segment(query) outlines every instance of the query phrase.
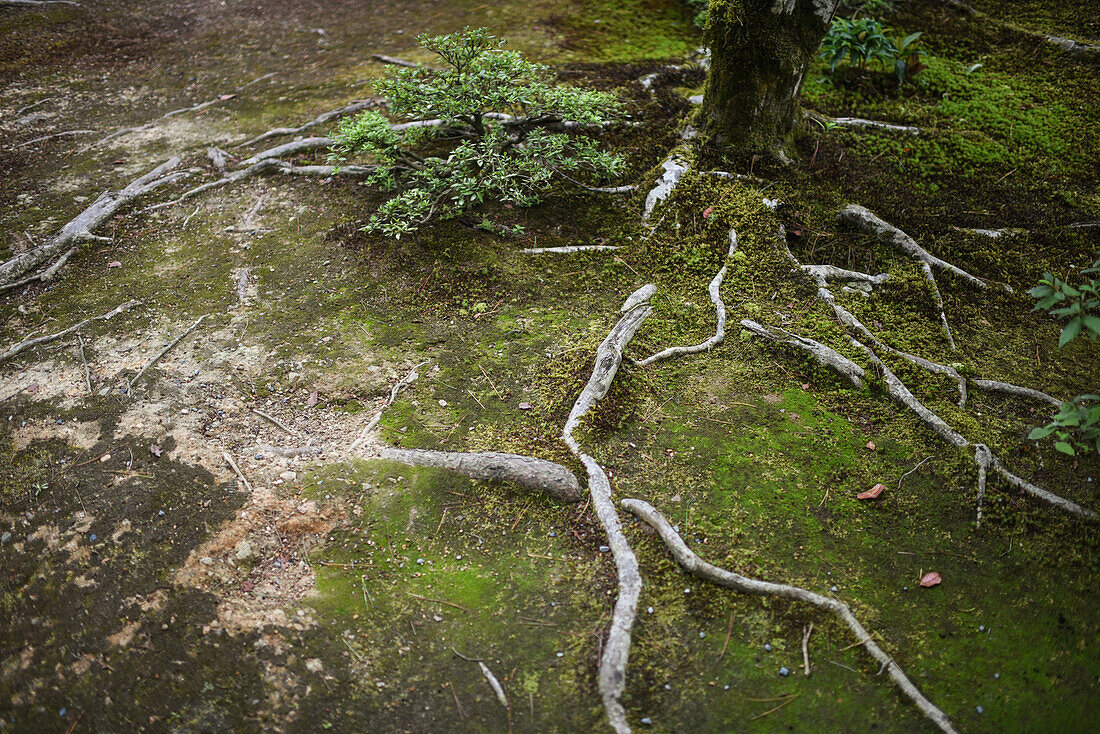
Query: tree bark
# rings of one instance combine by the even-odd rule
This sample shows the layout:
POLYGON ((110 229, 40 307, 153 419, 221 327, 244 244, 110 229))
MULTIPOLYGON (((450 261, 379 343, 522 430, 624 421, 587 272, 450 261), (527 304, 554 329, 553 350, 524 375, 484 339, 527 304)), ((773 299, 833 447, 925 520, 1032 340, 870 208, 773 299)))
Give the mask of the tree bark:
POLYGON ((711 66, 706 82, 701 121, 706 137, 712 144, 738 152, 766 152, 785 157, 798 116, 798 95, 807 66, 813 59, 834 15, 839 0, 711 0, 707 24, 707 38, 711 53, 711 66))

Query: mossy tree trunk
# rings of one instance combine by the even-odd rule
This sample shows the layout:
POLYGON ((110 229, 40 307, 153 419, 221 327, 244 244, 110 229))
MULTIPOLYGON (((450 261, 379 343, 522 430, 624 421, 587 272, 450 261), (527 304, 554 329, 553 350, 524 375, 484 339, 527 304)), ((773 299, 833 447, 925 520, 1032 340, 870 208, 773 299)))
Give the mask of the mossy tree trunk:
POLYGON ((798 117, 798 95, 807 66, 812 60, 836 10, 838 0, 711 0, 708 13, 707 38, 711 53, 711 68, 707 78, 701 119, 704 132, 713 144, 738 152, 769 152, 783 156, 798 117))

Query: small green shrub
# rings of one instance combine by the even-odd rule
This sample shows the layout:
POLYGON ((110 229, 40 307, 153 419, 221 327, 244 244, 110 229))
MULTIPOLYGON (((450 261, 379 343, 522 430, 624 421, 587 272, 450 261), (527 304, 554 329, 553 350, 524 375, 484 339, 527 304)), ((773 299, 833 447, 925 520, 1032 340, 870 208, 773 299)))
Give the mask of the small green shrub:
MULTIPOLYGON (((362 229, 398 238, 431 220, 455 218, 490 200, 524 208, 536 204, 557 178, 609 177, 623 169, 622 158, 602 150, 581 132, 583 126, 604 124, 620 111, 620 103, 612 94, 554 84, 552 70, 503 49, 504 42, 489 35, 485 29, 466 29, 459 33, 434 37, 421 36, 417 39, 446 63, 440 70, 428 67, 402 68, 376 85, 388 99, 390 113, 409 122, 396 126, 377 112, 366 112, 340 122, 329 160, 341 162, 365 157, 377 165, 368 180, 395 195, 381 205, 362 229), (572 131, 558 131, 564 120, 578 123, 572 131)), ((516 228, 504 228, 485 220, 481 226, 491 231, 516 233, 516 228)))
POLYGON ((901 85, 926 68, 922 60, 927 52, 920 46, 921 31, 891 40, 878 21, 870 17, 857 18, 837 18, 833 20, 829 30, 823 40, 819 57, 827 62, 831 72, 835 72, 838 66, 846 61, 851 66, 864 70, 871 61, 885 67, 892 65, 901 85))
MULTIPOLYGON (((1100 336, 1100 258, 1091 267, 1080 271, 1087 279, 1076 286, 1071 285, 1049 273, 1045 273, 1039 284, 1028 292, 1038 300, 1035 310, 1048 312, 1062 318, 1070 318, 1060 334, 1059 345, 1060 349, 1084 332, 1092 340, 1100 336)), ((1055 436, 1055 449, 1066 454, 1100 452, 1100 394, 1080 395, 1071 402, 1065 402, 1050 424, 1036 428, 1030 432, 1029 437, 1033 441, 1055 436)))
POLYGON ((869 62, 876 61, 883 65, 893 62, 896 56, 896 46, 885 34, 880 23, 872 18, 834 18, 822 44, 822 50, 819 57, 828 63, 831 71, 835 71, 838 66, 846 60, 851 65, 864 70, 869 62))
POLYGON ((1054 316, 1070 318, 1060 334, 1059 347, 1063 346, 1084 331, 1092 340, 1100 336, 1100 276, 1100 258, 1089 268, 1081 271, 1081 275, 1092 276, 1075 287, 1049 273, 1045 273, 1039 285, 1029 290, 1029 294, 1036 298, 1040 299, 1034 310, 1048 311, 1054 316))

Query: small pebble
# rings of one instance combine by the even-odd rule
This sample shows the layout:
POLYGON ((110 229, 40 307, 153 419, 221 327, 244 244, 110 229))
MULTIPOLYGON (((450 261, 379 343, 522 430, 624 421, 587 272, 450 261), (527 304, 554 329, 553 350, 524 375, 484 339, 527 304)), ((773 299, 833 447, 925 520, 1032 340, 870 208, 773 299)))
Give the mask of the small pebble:
POLYGON ((729 685, 725 685, 724 688, 724 690, 729 690, 729 685))
POLYGON ((59 425, 63 423, 63 419, 58 419, 57 422, 59 425))
POLYGON ((556 657, 560 658, 564 656, 564 653, 562 652, 557 652, 556 655, 556 657))
POLYGON ((262 459, 263 457, 263 453, 257 453, 255 457, 257 459, 262 459))
POLYGON ((552 532, 549 532, 549 537, 556 537, 556 533, 554 531, 550 531, 552 532))
POLYGON ((93 541, 93 542, 97 540, 97 535, 93 533, 89 537, 89 541, 93 541))
POLYGON ((994 676, 995 679, 999 679, 1000 675, 999 673, 995 673, 994 676))
POLYGON ((785 667, 781 667, 779 670, 779 674, 782 676, 788 676, 790 671, 785 667))
POLYGON ((977 713, 980 715, 984 713, 984 710, 982 706, 977 706, 976 709, 977 713))
POLYGON ((836 592, 838 591, 838 587, 834 585, 830 587, 832 592, 836 592))
POLYGON ((980 626, 979 625, 978 631, 980 632, 984 632, 985 630, 985 629, 984 625, 980 626))
POLYGON ((768 652, 772 652, 772 647, 769 642, 764 645, 764 650, 768 652))
POLYGON ((62 707, 59 711, 59 715, 63 717, 67 714, 67 709, 62 707))
POLYGON ((166 513, 162 510, 161 509, 158 513, 159 516, 164 516, 165 514, 166 513))
POLYGON ((418 565, 422 565, 425 563, 425 559, 421 558, 417 558, 416 562, 418 565))
POLYGON ((706 637, 706 633, 704 632, 700 632, 698 636, 702 639, 706 637))
POLYGON ((664 687, 665 690, 667 690, 671 691, 671 685, 669 684, 665 684, 664 687))
POLYGON ((610 548, 608 547, 610 546, 603 545, 599 546, 599 552, 604 553, 609 552, 610 548))
MULTIPOLYGON (((647 609, 647 613, 652 614, 654 613, 654 608, 650 605, 647 609)), ((10 534, 6 533, 4 535, 10 537, 10 534)), ((5 536, 4 540, 6 541, 7 538, 5 536)))
POLYGON ((647 725, 652 725, 652 721, 649 717, 645 717, 640 720, 642 724, 647 725))

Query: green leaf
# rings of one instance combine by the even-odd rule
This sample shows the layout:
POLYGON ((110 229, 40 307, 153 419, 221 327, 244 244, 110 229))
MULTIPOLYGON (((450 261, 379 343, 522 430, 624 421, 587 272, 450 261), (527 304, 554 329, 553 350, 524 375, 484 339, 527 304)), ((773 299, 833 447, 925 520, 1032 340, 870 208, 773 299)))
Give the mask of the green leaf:
POLYGON ((1074 338, 1080 333, 1082 325, 1082 321, 1081 317, 1075 317, 1063 328, 1059 341, 1059 349, 1074 338))
POLYGON ((1053 424, 1045 426, 1034 428, 1027 437, 1031 440, 1039 440, 1047 437, 1056 430, 1057 426, 1053 424))
POLYGON ((1067 442, 1063 441, 1059 441, 1054 444, 1055 449, 1062 453, 1072 456, 1075 456, 1075 451, 1072 446, 1072 445, 1067 442))
POLYGON ((1085 315, 1083 318, 1083 323, 1093 335, 1100 335, 1100 317, 1093 315, 1085 315))

